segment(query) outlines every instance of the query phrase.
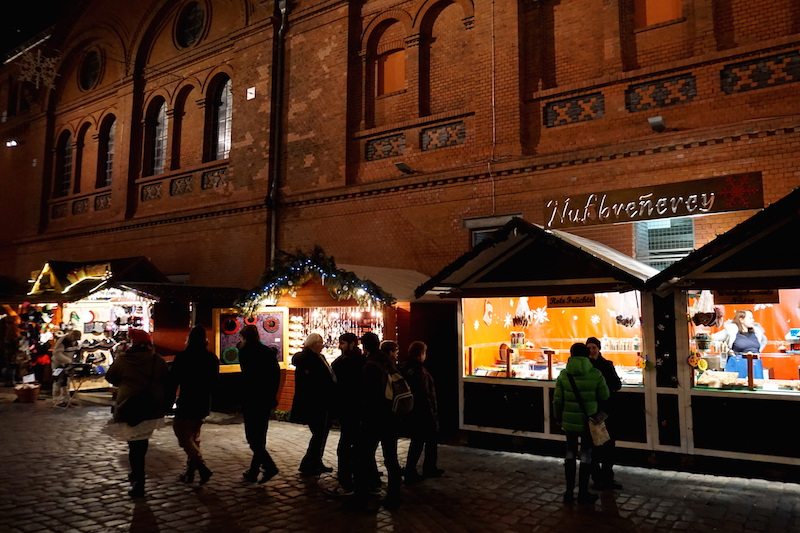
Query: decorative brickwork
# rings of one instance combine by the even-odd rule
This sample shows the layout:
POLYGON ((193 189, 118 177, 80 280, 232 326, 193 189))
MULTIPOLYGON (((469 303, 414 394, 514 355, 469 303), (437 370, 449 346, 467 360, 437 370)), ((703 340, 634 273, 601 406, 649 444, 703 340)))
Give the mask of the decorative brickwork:
POLYGON ((214 189, 225 186, 228 182, 226 175, 226 168, 219 168, 221 169, 210 170, 203 173, 201 179, 201 187, 203 190, 214 189))
POLYGON ((67 203, 63 203, 52 206, 51 211, 51 219, 57 219, 66 217, 67 213, 67 203))
POLYGON ((191 193, 193 189, 192 176, 188 175, 189 176, 185 176, 172 179, 170 183, 170 196, 176 196, 191 193))
POLYGON ((82 214, 88 212, 89 208, 89 202, 88 198, 87 198, 77 200, 72 203, 72 214, 77 215, 82 214))
POLYGON ((544 124, 547 128, 585 121, 593 120, 604 116, 604 97, 602 93, 595 93, 553 102, 551 102, 545 105, 544 116, 544 124))
POLYGON ((141 192, 141 200, 144 202, 159 199, 162 197, 162 183, 156 183, 143 186, 141 192))
POLYGON ((466 137, 466 127, 464 121, 428 128, 421 130, 421 147, 423 151, 431 150, 444 147, 464 144, 466 137))
POLYGON ((626 108, 631 112, 643 111, 648 109, 665 107, 691 101, 697 95, 696 78, 691 74, 683 74, 674 77, 638 84, 629 86, 625 94, 626 108))
POLYGON ((365 156, 366 160, 370 161, 377 160, 400 155, 405 151, 406 140, 404 134, 398 134, 377 139, 370 140, 366 142, 365 156))
POLYGON ((108 209, 111 207, 111 194, 102 194, 95 197, 94 202, 94 210, 97 211, 108 209))
POLYGON ((742 92, 794 82, 800 81, 800 51, 792 51, 786 53, 733 64, 726 65, 721 72, 721 88, 727 94, 742 92))

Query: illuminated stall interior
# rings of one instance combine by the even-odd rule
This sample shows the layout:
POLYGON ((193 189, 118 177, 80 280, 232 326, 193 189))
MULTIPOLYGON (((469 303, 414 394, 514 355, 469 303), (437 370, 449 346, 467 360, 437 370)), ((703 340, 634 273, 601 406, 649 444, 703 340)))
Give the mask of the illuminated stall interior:
POLYGON ((645 281, 657 271, 619 252, 594 241, 558 230, 546 230, 517 218, 500 229, 494 236, 463 256, 421 287, 416 293, 461 298, 464 358, 463 375, 469 377, 492 377, 541 380, 553 380, 565 366, 571 344, 584 341, 591 335, 601 340, 603 356, 613 361, 624 384, 643 386, 642 371, 646 363, 641 322, 641 290, 645 281))
POLYGON ((660 292, 676 289, 685 292, 687 309, 688 356, 686 362, 690 366, 694 388, 796 393, 800 390, 800 254, 796 253, 792 244, 800 234, 800 188, 791 193, 655 276, 649 284, 660 292), (739 310, 753 317, 753 334, 759 341, 743 349, 734 343, 737 330, 734 319, 739 310))

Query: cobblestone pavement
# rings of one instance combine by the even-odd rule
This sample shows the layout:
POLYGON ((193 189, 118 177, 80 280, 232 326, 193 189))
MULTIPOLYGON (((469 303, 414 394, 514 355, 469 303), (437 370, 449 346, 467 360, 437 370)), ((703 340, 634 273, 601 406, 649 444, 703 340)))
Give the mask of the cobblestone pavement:
MULTIPOLYGON (((125 443, 113 440, 101 431, 109 416, 108 407, 80 406, 64 410, 52 408, 46 400, 31 404, 14 403, 0 397, 0 532, 213 531, 238 532, 285 531, 406 531, 419 532, 506 531, 611 532, 689 530, 694 532, 711 531, 800 531, 800 485, 619 466, 617 477, 625 488, 615 493, 605 492, 594 508, 562 504, 563 476, 559 459, 442 445, 440 466, 446 470, 446 476, 403 489, 403 504, 398 510, 369 513, 347 510, 342 500, 326 491, 336 485, 332 477, 303 477, 296 471, 309 436, 305 427, 283 422, 271 422, 268 443, 281 472, 264 486, 244 484, 238 480, 250 457, 238 418, 215 413, 203 429, 203 450, 215 476, 204 487, 184 485, 176 481, 185 459, 169 426, 155 432, 147 457, 147 497, 133 502, 126 494, 127 455, 125 443)), ((327 444, 326 463, 334 465, 338 433, 333 431, 327 444)), ((407 448, 407 441, 401 440, 401 458, 407 448)))

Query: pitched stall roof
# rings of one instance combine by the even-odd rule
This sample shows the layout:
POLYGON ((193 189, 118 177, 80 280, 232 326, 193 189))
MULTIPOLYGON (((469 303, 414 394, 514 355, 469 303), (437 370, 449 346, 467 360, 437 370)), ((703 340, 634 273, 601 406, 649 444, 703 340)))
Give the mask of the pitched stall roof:
POLYGON ((392 295, 397 301, 406 302, 415 300, 414 292, 417 287, 428 279, 428 276, 417 271, 412 270, 380 267, 362 265, 342 264, 337 266, 342 269, 352 272, 361 279, 370 281, 374 283, 382 289, 392 295))
POLYGON ((706 289, 771 289, 800 287, 800 187, 790 193, 667 268, 648 281, 648 287, 662 293, 674 287, 706 289))
POLYGON ((559 230, 550 230, 514 217, 491 237, 460 257, 416 289, 416 296, 421 297, 426 294, 461 297, 538 295, 558 295, 631 290, 644 288, 646 280, 657 273, 655 269, 603 244, 559 230))

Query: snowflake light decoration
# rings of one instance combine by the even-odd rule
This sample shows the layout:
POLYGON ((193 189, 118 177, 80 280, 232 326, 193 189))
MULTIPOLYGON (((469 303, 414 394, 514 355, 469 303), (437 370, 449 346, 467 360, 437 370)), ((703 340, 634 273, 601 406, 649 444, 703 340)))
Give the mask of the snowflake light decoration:
POLYGON ((503 324, 506 329, 508 329, 512 327, 513 319, 512 315, 510 313, 506 313, 505 317, 504 318, 503 324))
POLYGON ((753 310, 756 311, 762 310, 773 307, 773 304, 755 304, 753 310))
POLYGON ((24 54, 21 59, 19 79, 34 84, 35 88, 39 90, 40 84, 51 90, 54 86, 55 79, 57 74, 56 67, 58 61, 58 57, 51 57, 42 56, 41 50, 37 50, 35 54, 31 51, 24 54))
POLYGON ((546 322, 549 322, 549 319, 546 307, 538 307, 532 314, 532 318, 533 322, 540 325, 546 322))
POLYGON ((473 326, 475 331, 479 330, 480 326, 480 324, 478 320, 475 320, 473 324, 473 326))
POLYGON ((601 320, 600 316, 597 314, 593 314, 590 319, 591 323, 595 325, 599 324, 601 320))

